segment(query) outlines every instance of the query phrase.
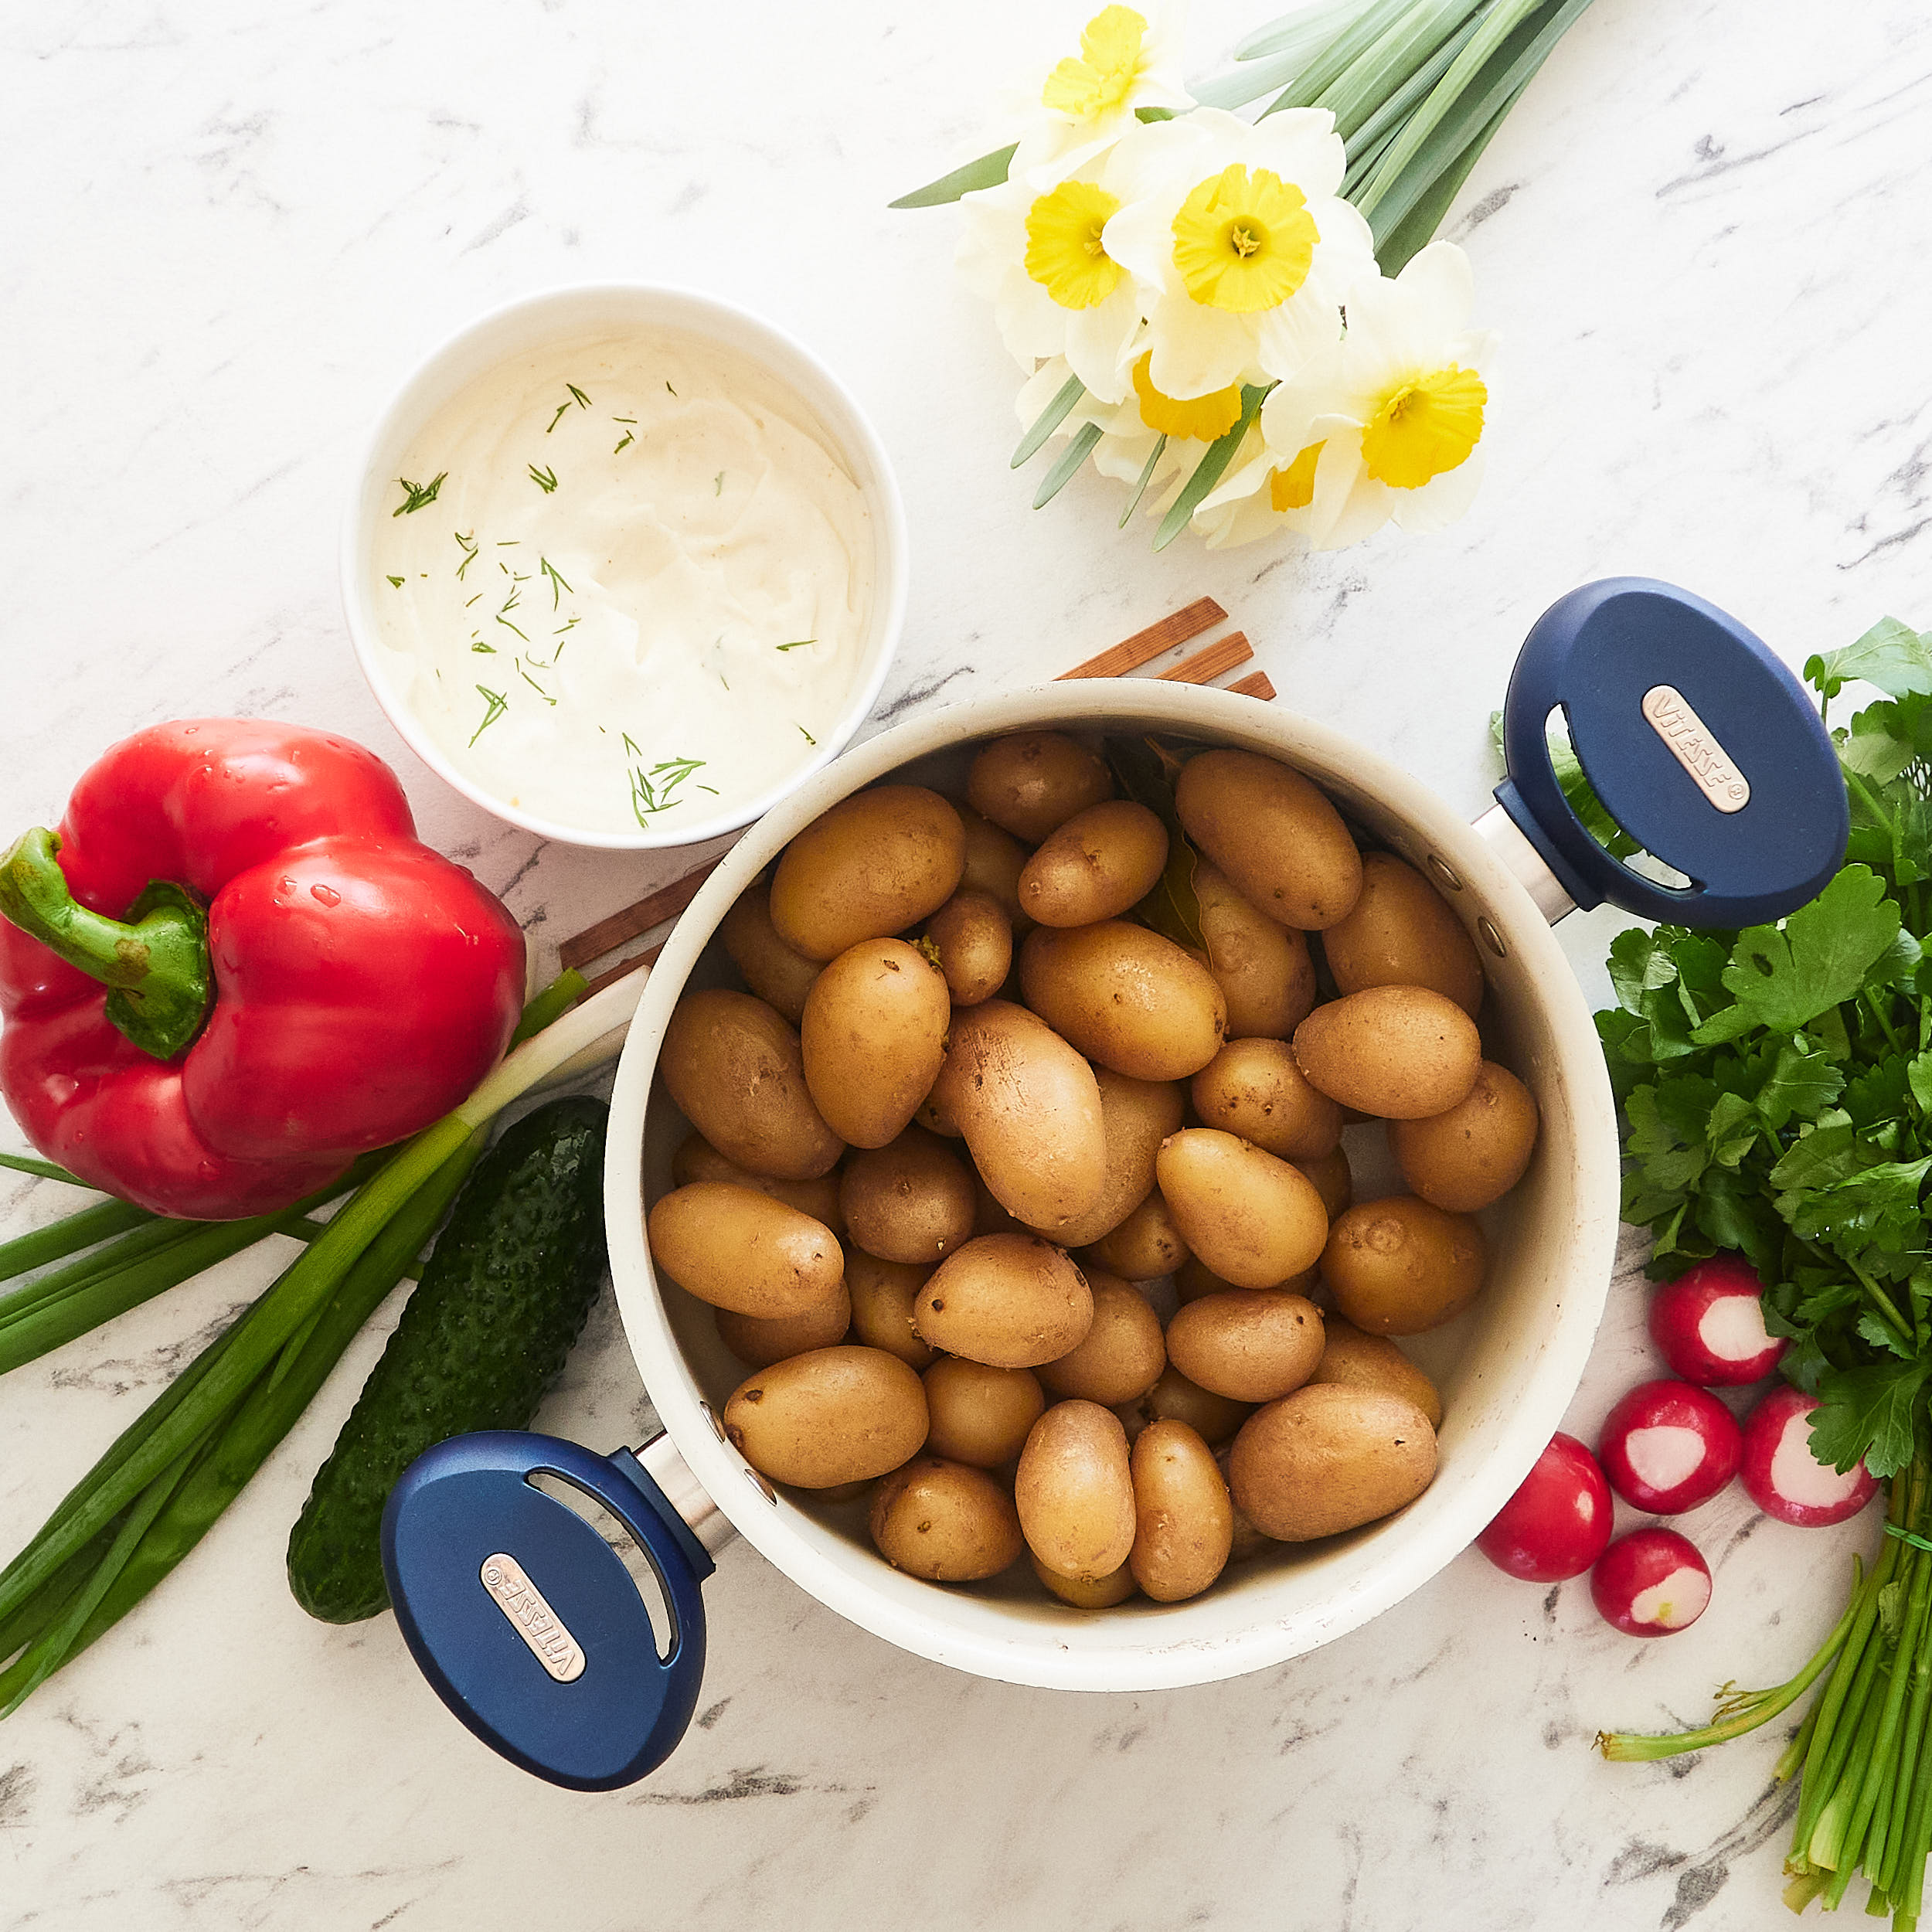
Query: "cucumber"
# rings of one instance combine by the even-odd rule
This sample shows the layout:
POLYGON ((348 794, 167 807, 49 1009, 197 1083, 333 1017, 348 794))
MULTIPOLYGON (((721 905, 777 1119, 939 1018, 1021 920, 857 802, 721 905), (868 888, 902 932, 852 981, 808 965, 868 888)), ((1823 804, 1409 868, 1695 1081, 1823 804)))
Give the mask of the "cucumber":
POLYGON ((314 1617, 338 1624, 369 1618, 389 1606, 379 1551, 380 1519, 389 1492, 410 1462, 437 1442, 468 1431, 526 1427, 580 1332, 600 1287, 604 1257, 600 1172, 608 1109, 594 1099, 570 1096, 548 1103, 516 1121, 481 1158, 461 1189, 400 1321, 320 1471, 289 1540, 287 1568, 295 1600, 314 1617))

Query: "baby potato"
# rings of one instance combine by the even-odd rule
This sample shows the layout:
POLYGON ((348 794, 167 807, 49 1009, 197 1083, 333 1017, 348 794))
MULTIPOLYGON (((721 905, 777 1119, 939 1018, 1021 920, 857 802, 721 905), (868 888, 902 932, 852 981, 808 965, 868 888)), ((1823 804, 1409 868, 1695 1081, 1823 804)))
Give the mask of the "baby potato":
POLYGON ((842 1344, 797 1355, 757 1372, 740 1385, 726 1404, 723 1420, 726 1437, 753 1468, 774 1481, 811 1489, 826 1489, 883 1475, 906 1462, 923 1445, 928 1427, 924 1394, 917 1374, 906 1364, 882 1350, 842 1344))
POLYGON ((1404 1179, 1414 1193, 1437 1207, 1456 1213, 1471 1213, 1489 1205, 1515 1185, 1528 1168, 1539 1132, 1539 1110, 1528 1088, 1511 1071, 1493 1062, 1483 1061, 1472 1090, 1462 1101, 1439 1116, 1389 1122, 1389 1141, 1404 1179))
POLYGON ((1301 774, 1274 759, 1243 751, 1219 749, 1199 753, 1183 764, 1175 785, 1176 811, 1191 841, 1234 886, 1253 907, 1285 925, 1306 930, 1326 929, 1347 915, 1362 888, 1360 856, 1338 812, 1323 793, 1301 774))
MULTIPOLYGON (((1262 1534, 1230 1495, 1232 1522, 1231 1545, 1228 1560, 1230 1565, 1250 1560, 1273 1541, 1262 1534)), ((1224 1447, 1216 1451, 1216 1462, 1225 1484, 1228 1474, 1229 1447, 1224 1447)))
POLYGON ((1322 1257, 1322 1272, 1342 1315, 1372 1335, 1413 1335, 1440 1326, 1468 1307, 1482 1287, 1486 1267, 1486 1244, 1478 1225, 1463 1216, 1446 1213, 1413 1196, 1396 1196, 1361 1204, 1349 1209, 1335 1222, 1322 1257))
POLYGON ((1085 1276, 1062 1250, 1032 1234, 995 1234, 977 1237, 946 1258, 926 1281, 914 1304, 913 1325, 920 1338, 933 1348, 998 1367, 1035 1367, 1066 1354, 1084 1338, 1094 1319, 1094 1300, 1085 1276))
POLYGON ((954 807, 936 792, 917 786, 885 784, 855 794, 835 804, 794 837, 777 862, 768 900, 771 920, 780 938, 793 951, 811 960, 832 961, 855 945, 903 931, 938 909, 958 887, 966 861, 964 829, 954 807))
POLYGON ((975 1209, 973 1233, 975 1236, 998 1233, 1024 1233, 1035 1232, 1022 1224, 1002 1206, 975 1169, 974 1172, 975 1209))
POLYGON ((1162 876, 1169 849, 1168 832, 1158 817, 1146 806, 1129 800, 1111 799, 1080 811, 1049 835, 1029 859, 1019 881, 1022 906, 1032 919, 1043 925, 1060 927, 1080 926, 1117 917, 1145 897, 1162 876))
POLYGON ((1128 1448, 1124 1430, 1110 1410, 1077 1398, 1049 1406, 1030 1431, 1019 1460, 1015 1485, 1015 1502, 1025 1540, 1040 1563, 1060 1576, 1091 1582, 1110 1576, 1127 1562, 1134 1540, 1136 1520, 1128 1448))
POLYGON ((646 1227, 651 1256, 659 1267, 697 1298, 716 1307, 767 1318, 801 1315, 836 1299, 844 1266, 840 1244, 823 1224, 756 1190, 719 1182, 697 1182, 665 1195, 650 1210, 646 1227))
POLYGON ((727 1159, 759 1175, 787 1180, 815 1179, 830 1172, 845 1145, 819 1114, 806 1083, 799 1036, 773 1008, 751 995, 726 991, 685 992, 673 1011, 659 1054, 659 1069, 672 1100, 704 1138, 727 1159))
POLYGON ((1151 1390, 1131 1408, 1135 1418, 1131 1426, 1135 1433, 1153 1422, 1165 1420, 1183 1420, 1212 1446, 1231 1440, 1253 1410, 1251 1405, 1215 1394, 1193 1383, 1171 1362, 1151 1390))
POLYGON ((1395 1342, 1384 1336, 1366 1333, 1338 1314, 1326 1318, 1322 1355, 1308 1383, 1379 1390, 1407 1400, 1427 1417, 1432 1429, 1440 1430, 1444 1412, 1440 1396, 1429 1376, 1404 1355, 1395 1342))
POLYGON ((955 804, 967 837, 967 859, 960 889, 983 893, 997 900, 1018 934, 1029 923, 1019 901, 1018 883, 1028 856, 1027 849, 1009 833, 988 821, 969 805, 955 804))
POLYGON ((1321 1257, 1328 1230, 1326 1216, 1315 1185, 1290 1164, 1221 1129, 1184 1129, 1165 1141, 1156 1160, 1159 1188, 1187 1247, 1215 1273, 1240 1287, 1266 1288, 1304 1272, 1321 1257))
POLYGON ((868 1148, 883 1147, 904 1128, 931 1087, 944 1060, 952 1005, 945 978, 922 951, 901 940, 889 937, 862 941, 826 964, 808 995, 801 1031, 802 1063, 808 1089, 821 1116, 849 1145, 868 1148))
POLYGON ((1085 1337, 1068 1353, 1037 1366, 1037 1379, 1055 1397, 1080 1397, 1111 1406, 1138 1398, 1154 1385, 1166 1362, 1159 1319, 1149 1304, 1127 1282, 1097 1270, 1087 1270, 1086 1276, 1093 1301, 1093 1321, 1085 1337))
POLYGON ((1385 1517, 1419 1495, 1433 1478, 1437 1462, 1436 1438, 1425 1417, 1409 1402, 1383 1392, 1331 1385, 1310 1385, 1260 1409, 1243 1426, 1230 1451, 1229 1473, 1233 1500, 1263 1534, 1284 1542, 1302 1542, 1331 1536, 1385 1517))
POLYGON ((933 1361, 923 1377, 930 1417, 927 1447, 934 1454, 979 1468, 996 1468, 1018 1457, 1033 1425, 1046 1407, 1046 1399, 1037 1377, 1029 1369, 1000 1368, 954 1356, 940 1356, 933 1361))
POLYGON ((1098 1202, 1089 1213, 1052 1233, 1062 1246, 1081 1248, 1100 1240, 1122 1223, 1153 1189, 1155 1159, 1161 1141, 1180 1127, 1185 1108, 1183 1090, 1177 1083, 1141 1081, 1103 1067, 1094 1070, 1101 1103, 1106 1162, 1105 1187, 1098 1202))
POLYGON ((720 1339, 733 1355, 749 1369, 761 1369, 794 1355, 839 1343, 845 1338, 851 1324, 852 1304, 842 1280, 835 1295, 796 1315, 762 1318, 719 1308, 714 1310, 714 1319, 720 1339))
POLYGON ((1029 1550, 1029 1560, 1039 1581, 1052 1594, 1074 1607, 1089 1610, 1112 1607, 1135 1594, 1136 1585, 1127 1562, 1106 1577, 1090 1580, 1065 1577, 1051 1570, 1029 1550))
POLYGON ((1323 1321, 1319 1311, 1301 1295, 1274 1289, 1234 1290, 1193 1300, 1179 1308, 1168 1325, 1166 1342, 1169 1358, 1180 1371, 1200 1387, 1236 1401, 1259 1404, 1285 1395, 1310 1379, 1323 1352, 1323 1321))
POLYGON ((1002 1485, 980 1470, 928 1454, 921 1456, 883 1478, 874 1495, 868 1526, 875 1546, 893 1567, 931 1581, 954 1583, 976 1581, 999 1573, 1016 1560, 1025 1546, 1015 1505, 1002 1485))
POLYGON ((840 1185, 840 1203, 851 1240, 867 1253, 893 1262, 933 1264, 971 1237, 977 1207, 973 1178, 941 1139, 920 1127, 910 1126, 886 1147, 856 1152, 847 1161, 840 1185))
POLYGON ((1204 859, 1197 858, 1192 881, 1210 970, 1223 990, 1227 1008, 1226 1038, 1288 1038, 1317 1002, 1316 978, 1306 939, 1300 930, 1277 923, 1248 903, 1224 874, 1204 859))
POLYGON ((1137 1527, 1128 1560, 1131 1574, 1144 1594, 1157 1602, 1180 1601, 1198 1594, 1215 1582, 1229 1560, 1233 1539, 1233 1510, 1229 1491, 1212 1452, 1198 1433, 1179 1420, 1163 1420, 1150 1424, 1133 1443, 1130 1461, 1137 1527))
POLYGON ((768 887, 760 881, 743 893, 720 923, 719 934, 726 951, 752 993, 771 1005, 795 1027, 801 1019, 808 993, 821 969, 820 963, 794 952, 779 936, 770 920, 768 887))
POLYGON ((1382 985, 1412 985, 1428 988, 1454 1001, 1474 1019, 1481 1002, 1485 982, 1475 943, 1446 902, 1421 872, 1389 852, 1369 852, 1362 857, 1362 891, 1348 915, 1324 931, 1323 951, 1335 984, 1344 995, 1382 985))
POLYGON ((1097 754, 1063 733, 1033 731, 1005 736, 985 746, 975 757, 968 781, 968 801, 985 819, 1030 845, 1037 845, 1076 814, 1114 796, 1114 786, 1107 767, 1097 754))
POLYGON ((914 1328, 913 1315, 917 1298, 931 1271, 931 1267, 885 1260, 855 1250, 847 1255, 845 1280, 850 1301, 852 1335, 859 1343, 893 1355, 917 1370, 922 1370, 934 1361, 934 1352, 914 1328))
POLYGON ((1219 986, 1207 968, 1179 945, 1148 929, 1117 920, 1072 929, 1036 928, 1021 947, 1019 977, 1026 1002, 1046 1024, 1090 1059, 1134 1078, 1160 1081, 1187 1077, 1208 1064, 1219 1049, 1226 1024, 1226 1005, 1219 986))
POLYGON ((923 936, 936 951, 954 1005, 974 1005, 997 994, 1010 975, 1013 950, 1013 929, 1008 912, 994 896, 983 891, 961 889, 930 917, 923 936))
POLYGON ((1191 1094, 1195 1110, 1205 1125, 1227 1131, 1291 1162, 1321 1158, 1335 1151, 1343 1126, 1341 1107, 1307 1080, 1287 1042, 1270 1037, 1230 1041, 1192 1080, 1191 1094))
POLYGON ((1117 1226, 1083 1251, 1100 1269, 1129 1281, 1148 1281, 1172 1273, 1187 1258, 1189 1250, 1168 1206, 1157 1186, 1117 1226))
POLYGON ((1482 1064, 1481 1041, 1475 1023, 1461 1008, 1439 992, 1416 986, 1380 986, 1353 993, 1316 1009, 1298 1028, 1292 1040, 1294 1058, 1311 1083, 1344 1107, 1389 1119, 1421 1118, 1445 1112, 1468 1097, 1482 1064))
POLYGON ((1053 1234, 1090 1212, 1102 1198, 1107 1174, 1105 1134, 1099 1090, 1092 1069, 1074 1049, 1027 1009, 996 998, 954 1013, 945 1062, 930 1100, 957 1124, 982 1178, 1001 1205, 1025 1225, 1053 1234))
POLYGON ((1352 1204, 1352 1177, 1345 1150, 1339 1145, 1328 1154, 1316 1158, 1297 1160, 1292 1162, 1315 1187, 1331 1223, 1352 1204))
POLYGON ((787 1181, 757 1175, 730 1160, 695 1131, 687 1136, 674 1153, 672 1168, 673 1182, 680 1186, 699 1180, 730 1182, 765 1193, 821 1222, 842 1240, 845 1227, 838 1200, 839 1182, 836 1172, 810 1180, 787 1181))

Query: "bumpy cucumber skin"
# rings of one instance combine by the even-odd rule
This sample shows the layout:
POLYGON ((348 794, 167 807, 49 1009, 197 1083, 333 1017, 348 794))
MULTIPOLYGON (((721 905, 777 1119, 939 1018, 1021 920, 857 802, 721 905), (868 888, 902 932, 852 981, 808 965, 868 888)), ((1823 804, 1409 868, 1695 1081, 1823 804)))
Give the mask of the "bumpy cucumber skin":
POLYGON ((524 1427, 559 1372, 597 1298, 605 1259, 600 1181, 607 1110, 600 1100, 569 1096, 549 1103, 518 1121, 480 1160, 461 1191, 398 1324, 320 1471, 289 1540, 287 1572, 294 1598, 314 1617, 338 1624, 364 1620, 389 1607, 379 1552, 379 1522, 390 1489, 416 1457, 437 1442, 470 1430, 524 1427))

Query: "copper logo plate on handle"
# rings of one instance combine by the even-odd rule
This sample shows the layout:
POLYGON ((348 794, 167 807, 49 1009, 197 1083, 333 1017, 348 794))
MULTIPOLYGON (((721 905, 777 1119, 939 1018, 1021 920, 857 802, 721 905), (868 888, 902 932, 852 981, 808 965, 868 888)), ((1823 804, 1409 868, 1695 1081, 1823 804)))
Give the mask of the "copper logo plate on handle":
POLYGON ((573 1682, 583 1675, 587 1661, 580 1645, 516 1560, 502 1552, 486 1558, 479 1573, 483 1586, 549 1675, 560 1683, 573 1682))
POLYGON ((1640 705, 1644 716, 1716 811, 1729 815, 1740 811, 1750 801, 1750 792, 1747 781, 1716 737, 1679 692, 1668 684, 1659 684, 1645 693, 1640 705))

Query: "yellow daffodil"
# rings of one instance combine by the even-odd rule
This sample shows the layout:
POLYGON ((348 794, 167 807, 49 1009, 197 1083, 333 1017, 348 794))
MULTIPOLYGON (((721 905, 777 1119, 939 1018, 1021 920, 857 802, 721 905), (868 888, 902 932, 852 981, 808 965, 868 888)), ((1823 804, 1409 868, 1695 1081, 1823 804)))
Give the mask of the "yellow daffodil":
POLYGON ((1095 183, 1070 179, 1032 200, 1025 218, 1026 248, 1022 265, 1029 277, 1045 288, 1050 298, 1062 308, 1077 309, 1097 306, 1114 291, 1125 272, 1106 252, 1102 236, 1107 219, 1120 207, 1118 199, 1095 183))
POLYGON ((1078 53, 1058 58, 1029 83, 1020 106, 1026 118, 1009 177, 1042 194, 1073 174, 1084 173, 1134 126, 1139 108, 1157 107, 1179 114, 1193 105, 1180 77, 1180 6, 1168 0, 1139 0, 1138 5, 1108 4, 1087 21, 1081 33, 1078 53))
POLYGON ((1093 396, 1111 405, 1130 396, 1131 349, 1141 324, 1137 284, 1105 248, 1105 226, 1121 204, 1104 161, 1092 175, 1067 179, 1042 194, 1016 181, 964 197, 961 203, 966 218, 958 251, 959 267, 968 284, 992 302, 1003 341, 1021 366, 1030 372, 1041 358, 1065 357, 1093 396))
POLYGON ((1131 380, 1142 423, 1155 433, 1213 442, 1233 427, 1240 417, 1243 404, 1239 384, 1204 396, 1182 400, 1167 396, 1154 386, 1150 376, 1151 351, 1133 364, 1131 380))
POLYGON ((1391 519, 1408 531, 1439 531, 1466 511, 1480 481, 1488 393, 1484 366, 1494 349, 1491 336, 1468 328, 1472 282, 1466 256, 1452 245, 1437 243, 1419 252, 1394 280, 1380 279, 1358 288, 1349 304, 1345 338, 1269 395, 1260 413, 1260 447, 1243 453, 1196 514, 1196 525, 1210 533, 1240 526, 1250 536, 1270 527, 1301 529, 1316 549, 1336 549, 1360 540, 1391 519))
POLYGON ((1145 124, 1124 137, 1109 158, 1108 185, 1124 204, 1103 232, 1107 251, 1138 283, 1154 383, 1165 395, 1184 399, 1211 394, 1245 379, 1287 379, 1339 338, 1341 310, 1352 290, 1376 272, 1368 225, 1338 194, 1345 169, 1344 150, 1327 111, 1288 110, 1252 124, 1231 114, 1202 107, 1182 119, 1145 124))

